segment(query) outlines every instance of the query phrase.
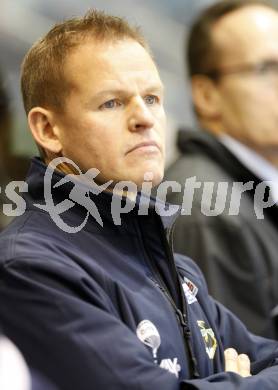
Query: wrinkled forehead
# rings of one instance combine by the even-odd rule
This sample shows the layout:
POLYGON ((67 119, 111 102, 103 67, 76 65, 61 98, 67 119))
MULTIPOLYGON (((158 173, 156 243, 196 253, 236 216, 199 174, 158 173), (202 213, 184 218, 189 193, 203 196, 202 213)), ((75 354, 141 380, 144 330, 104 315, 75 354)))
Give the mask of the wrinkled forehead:
POLYGON ((254 62, 270 58, 278 58, 278 12, 265 6, 255 5, 250 5, 235 11, 221 18, 214 26, 212 30, 213 41, 219 52, 219 60, 223 65, 244 62, 254 62))
POLYGON ((133 83, 152 84, 162 85, 157 68, 149 52, 139 43, 130 39, 125 40, 104 42, 98 42, 90 41, 79 46, 69 54, 65 64, 65 74, 67 79, 75 89, 83 90, 89 88, 92 90, 105 88, 109 88, 110 85, 126 85, 132 86, 133 83))

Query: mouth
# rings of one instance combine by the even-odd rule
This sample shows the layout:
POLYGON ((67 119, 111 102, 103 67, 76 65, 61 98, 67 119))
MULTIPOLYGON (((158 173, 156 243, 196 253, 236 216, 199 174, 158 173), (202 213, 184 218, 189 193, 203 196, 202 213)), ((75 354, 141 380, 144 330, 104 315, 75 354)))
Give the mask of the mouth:
POLYGON ((146 152, 146 153, 157 152, 161 150, 159 145, 157 142, 153 141, 145 141, 147 142, 142 142, 137 144, 128 150, 126 154, 128 154, 135 151, 146 152))

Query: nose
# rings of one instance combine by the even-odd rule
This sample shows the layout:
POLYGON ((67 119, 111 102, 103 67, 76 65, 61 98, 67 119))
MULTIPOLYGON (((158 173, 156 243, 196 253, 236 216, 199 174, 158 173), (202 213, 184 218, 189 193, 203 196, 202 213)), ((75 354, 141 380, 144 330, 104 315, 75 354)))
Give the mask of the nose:
POLYGON ((148 129, 153 127, 154 125, 154 117, 150 109, 146 104, 143 99, 139 98, 133 102, 130 112, 128 120, 128 127, 130 131, 135 132, 136 132, 148 129))

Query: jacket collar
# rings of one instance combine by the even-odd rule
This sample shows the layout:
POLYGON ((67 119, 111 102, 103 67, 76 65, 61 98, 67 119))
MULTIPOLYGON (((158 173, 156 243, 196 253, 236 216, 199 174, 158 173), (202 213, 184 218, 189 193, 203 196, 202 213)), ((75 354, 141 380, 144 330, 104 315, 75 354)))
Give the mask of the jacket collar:
POLYGON ((76 178, 72 175, 66 175, 59 171, 50 169, 51 174, 50 183, 45 181, 47 167, 40 158, 32 158, 31 165, 26 180, 28 184, 28 193, 25 197, 28 203, 29 209, 38 209, 38 207, 45 211, 49 211, 44 206, 47 204, 55 208, 64 204, 66 210, 59 216, 66 221, 71 220, 78 221, 83 220, 88 213, 88 222, 94 220, 95 225, 98 221, 95 217, 94 211, 97 210, 104 225, 111 224, 117 225, 117 217, 120 212, 120 208, 126 207, 130 212, 120 214, 121 220, 121 226, 125 227, 129 223, 130 219, 140 218, 140 209, 145 208, 149 216, 156 215, 161 218, 163 225, 165 229, 170 229, 172 225, 180 213, 178 209, 172 216, 164 216, 164 212, 169 206, 157 198, 149 197, 142 193, 138 193, 135 200, 133 201, 126 197, 121 197, 109 191, 104 191, 98 194, 97 193, 99 187, 87 184, 87 183, 76 178), (76 203, 72 198, 73 191, 77 197, 76 203), (90 205, 91 214, 85 205, 90 205), (45 190, 50 187, 50 191, 45 190), (68 210, 66 206, 68 203, 68 210))
MULTIPOLYGON (((243 183, 251 181, 254 183, 253 189, 247 192, 248 196, 254 197, 256 187, 262 180, 249 169, 222 143, 213 135, 208 131, 204 130, 190 131, 181 129, 178 134, 177 143, 178 148, 181 153, 186 156, 194 155, 207 156, 219 166, 221 166, 234 182, 243 182, 243 183)), ((278 216, 278 208, 276 204, 273 206, 265 209, 265 212, 273 223, 277 226, 278 216)))
POLYGON ((177 141, 177 145, 180 152, 185 155, 196 154, 205 155, 218 164, 237 181, 247 182, 254 180, 257 185, 261 180, 237 159, 232 152, 213 135, 208 131, 204 130, 190 131, 181 129, 178 133, 177 141))

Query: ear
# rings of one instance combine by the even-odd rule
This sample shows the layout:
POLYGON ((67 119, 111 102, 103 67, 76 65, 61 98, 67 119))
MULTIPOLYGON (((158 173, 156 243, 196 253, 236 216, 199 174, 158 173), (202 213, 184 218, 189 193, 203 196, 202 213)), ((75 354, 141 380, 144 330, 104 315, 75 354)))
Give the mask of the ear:
POLYGON ((41 107, 35 107, 30 110, 28 117, 28 123, 33 136, 36 142, 43 148, 55 154, 59 154, 62 150, 62 146, 59 137, 59 132, 54 120, 53 113, 49 110, 47 110, 41 107))
POLYGON ((220 105, 221 101, 217 86, 213 80, 208 77, 204 75, 196 75, 191 78, 192 92, 192 96, 196 111, 201 116, 208 119, 214 119, 219 118, 221 112, 220 109, 220 105))

